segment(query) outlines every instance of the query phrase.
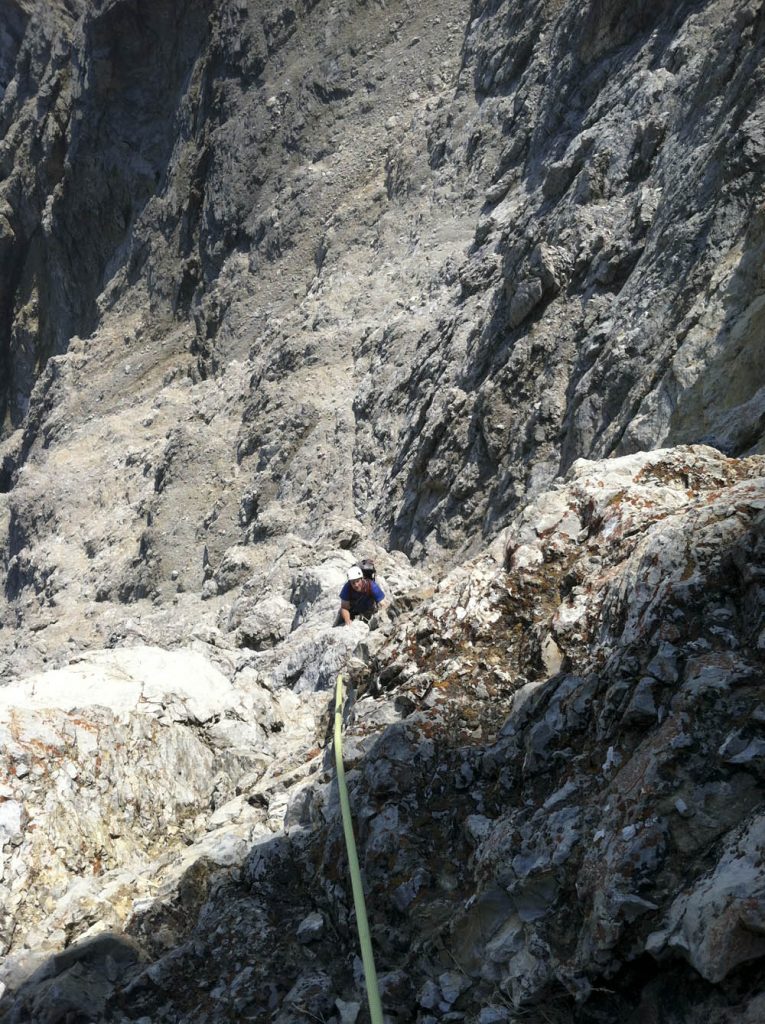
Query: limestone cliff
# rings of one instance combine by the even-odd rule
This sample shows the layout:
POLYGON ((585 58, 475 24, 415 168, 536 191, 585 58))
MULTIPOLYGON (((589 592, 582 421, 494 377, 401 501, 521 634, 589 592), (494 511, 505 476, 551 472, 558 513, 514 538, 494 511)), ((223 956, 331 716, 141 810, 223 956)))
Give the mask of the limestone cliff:
POLYGON ((336 804, 325 746, 330 683, 342 668, 363 692, 350 725, 352 777, 389 1020, 757 1023, 762 1017, 762 706, 765 251, 765 13, 755 0, 620 4, 612 0, 295 0, 0 0, 0 546, 5 574, 0 606, 0 728, 6 777, 0 780, 0 949, 7 1021, 364 1020, 336 804), (371 553, 393 602, 375 627, 330 628, 346 568, 371 553))

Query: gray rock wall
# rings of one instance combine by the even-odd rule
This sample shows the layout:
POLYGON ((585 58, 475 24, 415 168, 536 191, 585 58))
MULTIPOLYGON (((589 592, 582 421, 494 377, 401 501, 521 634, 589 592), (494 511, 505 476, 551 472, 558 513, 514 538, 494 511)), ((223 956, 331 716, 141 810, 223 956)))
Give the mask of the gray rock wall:
POLYGON ((761 374, 757 371, 763 232, 755 198, 762 190, 762 162, 753 155, 762 141, 762 24, 757 5, 649 5, 627 12, 618 5, 487 5, 473 9, 460 85, 480 102, 464 159, 492 175, 471 247, 458 273, 462 291, 452 318, 423 334, 405 397, 412 431, 383 490, 400 495, 391 535, 408 548, 430 535, 469 534, 498 525, 523 492, 567 468, 577 456, 629 452, 671 442, 709 440, 733 454, 761 448, 761 374), (433 399, 427 408, 419 390, 433 399))
MULTIPOLYGON (((18 424, 40 365, 100 324, 119 335, 127 315, 146 317, 153 357, 166 359, 170 317, 194 326, 182 345, 197 365, 171 359, 165 370, 238 381, 240 427, 222 476, 236 469, 252 496, 250 533, 259 539, 353 509, 383 540, 419 558, 453 550, 502 526, 518 502, 583 455, 621 453, 666 443, 706 440, 733 454, 759 450, 761 277, 762 26, 756 3, 718 1, 701 5, 650 5, 626 14, 618 5, 450 4, 435 12, 403 4, 272 5, 168 3, 139 10, 123 3, 46 8, 22 41, 16 79, 4 101, 7 211, 5 297, 7 420, 18 424)), ((87 345, 88 376, 96 373, 106 341, 87 345)), ((246 488, 218 487, 220 502, 236 508, 246 488)), ((139 400, 141 379, 124 383, 139 400)), ((126 351, 141 348, 125 329, 126 351)))
POLYGON ((174 141, 174 116, 191 66, 208 28, 205 4, 55 3, 26 4, 33 15, 15 59, 15 74, 5 91, 0 118, 4 126, 3 163, 5 293, 2 300, 4 335, 0 342, 8 370, 3 391, 3 420, 16 427, 23 417, 36 375, 50 356, 65 351, 73 334, 91 333, 98 320, 97 298, 125 256, 123 248, 134 221, 162 181, 174 141))

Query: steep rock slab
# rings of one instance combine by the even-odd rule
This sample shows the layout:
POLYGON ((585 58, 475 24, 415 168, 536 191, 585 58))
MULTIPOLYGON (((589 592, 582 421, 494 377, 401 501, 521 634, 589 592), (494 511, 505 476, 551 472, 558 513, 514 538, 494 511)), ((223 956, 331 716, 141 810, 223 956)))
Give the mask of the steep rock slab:
MULTIPOLYGON (((198 629, 217 642, 240 581, 224 590, 241 548, 259 549, 256 590, 265 600, 268 557, 305 569, 309 547, 362 549, 369 530, 422 558, 493 536, 519 503, 579 457, 704 436, 735 453, 760 448, 761 132, 762 15, 753 2, 622 7, 611 4, 450 4, 439 21, 407 4, 218 4, 167 57, 160 117, 177 107, 177 145, 152 124, 135 126, 108 82, 133 85, 120 58, 142 48, 132 2, 88 4, 49 4, 19 52, 3 103, 6 267, 6 325, 18 366, 17 417, 36 371, 38 336, 63 347, 73 330, 99 330, 47 364, 21 431, 3 449, 4 646, 22 671, 25 646, 59 664, 70 644, 99 645, 137 629, 174 643, 198 629), (81 157, 79 182, 101 181, 76 139, 115 142, 120 198, 133 206, 83 208, 58 184, 62 151, 81 157), (104 122, 76 125, 72 67, 105 111, 104 122), (72 272, 39 266, 40 226, 47 249, 65 258, 79 237, 90 255, 72 272), (148 151, 145 166, 122 146, 126 122, 148 151), (59 302, 52 338, 47 302, 59 302)), ((402 1020, 548 1000, 570 1016, 572 991, 585 1003, 582 1014, 615 1016, 599 988, 614 979, 629 994, 650 974, 639 1013, 656 1015, 683 974, 681 943, 648 944, 657 931, 686 941, 685 958, 712 976, 693 921, 698 906, 718 910, 703 878, 707 858, 722 863, 759 801, 758 679, 761 629, 759 464, 682 451, 589 470, 586 466, 517 522, 509 582, 499 559, 462 568, 382 655, 378 681, 396 686, 398 702, 358 734, 360 760, 385 725, 406 713, 359 772, 376 844, 369 865, 395 909, 380 926, 386 999, 402 1020), (669 919, 667 893, 680 890, 677 863, 697 880, 669 919), (425 935, 422 954, 405 918, 413 907, 425 935), (452 918, 450 956, 430 957, 452 918), (515 724, 499 736, 512 691, 515 724), (476 903, 454 915, 455 893, 476 903), (651 975, 651 949, 669 964, 651 975)), ((235 824, 216 856, 235 870, 215 893, 206 868, 170 878, 166 902, 136 909, 130 924, 157 962, 116 998, 111 1014, 297 1014, 308 1001, 327 1015, 358 998, 357 984, 328 925, 316 969, 306 970, 301 925, 318 907, 350 944, 349 904, 339 885, 340 829, 313 742, 292 750, 283 776, 258 764, 238 796, 231 784, 255 738, 234 719, 216 723, 216 742, 234 766, 220 781, 213 831, 235 824), (291 834, 250 847, 249 798, 265 800, 269 830, 288 818, 291 834), (174 1007, 157 1010, 157 979, 180 994, 174 1007)), ((712 988, 677 985, 683 1016, 706 1015, 759 968, 735 952, 757 924, 756 907, 719 920, 727 974, 712 988)), ((88 907, 50 925, 58 941, 82 930, 88 907)), ((24 818, 12 793, 2 823, 12 845, 24 818)), ((180 7, 156 4, 156 27, 180 7)))
MULTIPOLYGON (((424 266, 406 238, 413 211, 401 212, 395 188, 388 196, 384 171, 396 117, 405 112, 400 128, 416 132, 449 99, 458 70, 465 5, 454 2, 435 19, 408 6, 346 5, 327 18, 323 6, 217 5, 176 109, 179 135, 153 195, 135 214, 109 267, 109 285, 99 301, 99 327, 88 338, 72 338, 67 353, 49 359, 31 398, 28 417, 2 452, 8 621, 35 623, 34 659, 25 665, 23 652, 8 653, 12 671, 25 673, 72 646, 103 646, 99 620, 121 635, 162 606, 185 633, 190 592, 212 600, 197 612, 206 627, 224 607, 215 592, 237 550, 257 543, 263 560, 278 558, 286 537, 356 548, 373 530, 354 466, 354 339, 394 314, 403 316, 415 279, 430 289, 442 263, 470 240, 478 197, 456 203, 451 172, 441 176, 436 195, 421 194, 434 224, 437 206, 450 220, 438 226, 424 266), (347 522, 354 521, 355 540, 347 540, 347 522), (417 49, 430 27, 426 52, 417 49)), ((131 53, 143 38, 126 2, 86 8, 70 39, 86 80, 107 70, 94 55, 93 40, 131 53)), ((112 103, 94 131, 119 136, 125 118, 112 103)), ((189 60, 196 23, 193 19, 174 56, 189 60)))
MULTIPOLYGON (((8 322, 30 352, 45 335, 49 351, 69 350, 46 363, 23 427, 2 449, 8 616, 42 630, 71 610, 69 633, 97 645, 91 626, 97 612, 128 619, 124 604, 172 604, 179 592, 200 594, 232 552, 250 544, 274 551, 289 534, 333 548, 349 519, 359 522, 359 544, 372 536, 421 560, 476 546, 509 521, 517 504, 583 455, 600 455, 704 437, 735 453, 758 448, 760 256, 762 26, 755 3, 721 0, 625 13, 613 5, 450 3, 433 13, 407 4, 352 3, 156 5, 143 21, 125 0, 107 4, 63 5, 27 27, 6 98, 9 208, 30 225, 48 224, 56 274, 65 273, 74 239, 94 260, 78 268, 77 306, 49 318, 61 335, 47 337, 38 292, 61 304, 77 282, 50 282, 33 268, 8 300, 8 322), (28 152, 39 136, 64 160, 61 180, 28 152), (113 209, 99 182, 116 166, 113 209), (147 61, 162 58, 162 75, 141 75, 147 61), (96 202, 82 210, 81 196, 93 178, 96 202)), ((8 259, 26 268, 22 244, 9 240, 8 259)))
MULTIPOLYGON (((752 1024, 758 1013, 763 955, 760 931, 762 764, 762 579, 763 459, 731 460, 708 448, 680 448, 573 466, 567 478, 523 512, 489 553, 450 573, 430 598, 405 617, 379 653, 370 681, 385 688, 356 702, 348 729, 348 770, 386 1013, 400 1021, 495 1020, 545 1011, 576 1024, 612 1019, 752 1024), (559 653, 550 665, 550 642, 559 653)), ((155 962, 131 965, 106 999, 103 1019, 177 1021, 188 1016, 215 1023, 234 1015, 307 1022, 318 1006, 329 1017, 363 998, 346 952, 355 942, 337 799, 326 762, 319 757, 293 769, 303 784, 284 796, 284 831, 255 839, 239 868, 216 888, 192 887, 198 901, 179 945, 169 948, 151 937, 177 928, 173 899, 134 913, 127 926, 155 962), (318 914, 325 924, 306 934, 318 914)))
MULTIPOLYGON (((77 402, 60 389, 61 418, 109 415, 109 378, 123 373, 121 391, 140 409, 151 367, 173 377, 216 375, 220 387, 189 386, 181 400, 201 405, 201 423, 180 423, 176 436, 152 406, 163 401, 162 373, 138 420, 159 452, 145 455, 158 492, 130 510, 137 535, 153 519, 152 534, 131 558, 162 563, 204 539, 214 563, 243 540, 264 543, 289 531, 327 537, 351 511, 382 539, 421 558, 475 542, 507 522, 517 502, 579 457, 704 437, 736 453, 758 444, 760 369, 757 353, 762 229, 758 217, 762 34, 756 3, 715 2, 624 13, 605 3, 582 13, 576 4, 450 5, 434 17, 406 6, 304 4, 293 8, 217 5, 205 26, 194 3, 168 58, 162 98, 139 94, 146 176, 128 160, 131 214, 102 285, 100 332, 85 349, 77 402), (156 153, 171 111, 176 139, 171 152, 156 153), (217 420, 222 435, 212 447, 201 436, 217 420), (173 334, 166 317, 180 317, 189 330, 173 334), (125 315, 146 321, 121 334, 125 315), (181 506, 188 506, 188 528, 177 529, 181 506)), ((105 68, 93 57, 95 40, 129 54, 143 45, 126 3, 87 7, 70 35, 91 92, 72 93, 86 123, 100 102, 114 160, 130 121, 111 93, 92 92, 105 68)), ((155 591, 158 573, 140 563, 102 586, 111 600, 139 600, 155 591)), ((62 444, 41 416, 5 469, 8 487, 29 444, 62 444)), ((69 146, 72 168, 86 167, 90 134, 83 127, 69 146)), ((61 226, 75 227, 66 195, 52 203, 61 226)), ((110 451, 109 430, 92 429, 97 452, 110 451)), ((158 38, 166 39, 170 8, 156 10, 158 38)), ((200 587, 190 564, 176 567, 186 586, 200 587)))
MULTIPOLYGON (((477 188, 490 167, 493 177, 470 251, 453 269, 460 290, 452 310, 422 332, 403 324, 389 325, 387 345, 372 337, 363 345, 375 384, 362 408, 366 416, 383 406, 383 423, 404 419, 406 431, 392 460, 373 439, 385 426, 363 433, 362 457, 384 498, 375 505, 396 544, 417 555, 491 532, 507 522, 517 500, 543 486, 580 456, 597 457, 687 441, 708 441, 734 455, 762 449, 762 370, 758 340, 762 300, 762 165, 763 27, 758 4, 653 5, 625 12, 619 4, 486 4, 473 8, 459 87, 481 103, 469 120, 470 143, 461 151, 477 188), (385 371, 390 349, 412 351, 406 383, 385 371)), ((448 161, 455 141, 446 124, 430 140, 434 164, 448 161)))

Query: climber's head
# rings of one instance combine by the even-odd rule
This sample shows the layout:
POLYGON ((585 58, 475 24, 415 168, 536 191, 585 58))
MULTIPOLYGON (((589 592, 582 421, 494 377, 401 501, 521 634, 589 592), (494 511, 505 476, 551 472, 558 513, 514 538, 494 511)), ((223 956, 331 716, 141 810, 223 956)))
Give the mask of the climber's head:
POLYGON ((348 569, 347 578, 351 585, 355 589, 362 589, 364 582, 362 569, 357 565, 353 565, 348 569))

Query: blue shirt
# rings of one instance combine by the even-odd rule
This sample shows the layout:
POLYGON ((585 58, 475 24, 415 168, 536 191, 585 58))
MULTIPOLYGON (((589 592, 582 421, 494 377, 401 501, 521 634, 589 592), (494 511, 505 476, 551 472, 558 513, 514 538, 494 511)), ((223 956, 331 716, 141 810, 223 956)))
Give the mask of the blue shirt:
POLYGON ((377 604, 384 600, 385 595, 381 588, 375 581, 371 581, 371 594, 360 593, 353 589, 351 582, 347 580, 340 593, 340 599, 350 604, 351 615, 368 615, 375 612, 377 604))

